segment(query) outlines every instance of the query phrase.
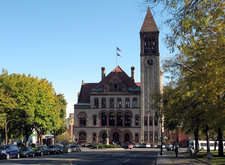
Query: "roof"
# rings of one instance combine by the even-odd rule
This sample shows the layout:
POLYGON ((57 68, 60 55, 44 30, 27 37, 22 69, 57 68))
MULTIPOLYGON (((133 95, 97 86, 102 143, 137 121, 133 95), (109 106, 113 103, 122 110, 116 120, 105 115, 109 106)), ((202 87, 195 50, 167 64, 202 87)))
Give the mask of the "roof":
POLYGON ((148 9, 148 10, 144 20, 144 23, 143 24, 140 32, 159 32, 159 31, 156 24, 154 19, 149 8, 148 9))
POLYGON ((90 91, 99 83, 82 83, 82 84, 79 97, 78 102, 79 103, 90 103, 90 91))
POLYGON ((126 74, 120 67, 121 66, 117 66, 116 68, 105 77, 98 83, 82 83, 82 84, 79 97, 78 100, 78 104, 75 105, 82 105, 79 103, 90 103, 90 93, 93 92, 103 92, 103 89, 106 84, 115 76, 118 76, 119 79, 121 79, 128 89, 130 91, 131 91, 135 92, 140 91, 140 83, 135 83, 133 79, 126 74))
POLYGON ((128 88, 136 86, 136 85, 132 78, 127 75, 121 68, 120 66, 117 66, 114 70, 107 75, 97 86, 99 88, 103 88, 108 81, 110 81, 110 79, 116 75, 123 81, 128 88))

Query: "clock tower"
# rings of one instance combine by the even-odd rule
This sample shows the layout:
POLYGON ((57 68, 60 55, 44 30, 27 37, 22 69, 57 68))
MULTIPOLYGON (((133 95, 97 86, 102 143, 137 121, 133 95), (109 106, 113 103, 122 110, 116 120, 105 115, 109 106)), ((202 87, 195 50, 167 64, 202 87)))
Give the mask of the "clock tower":
POLYGON ((162 91, 162 79, 160 71, 159 45, 159 31, 153 17, 149 8, 144 20, 144 22, 140 31, 140 47, 141 45, 140 52, 141 74, 141 138, 141 142, 149 143, 154 144, 158 144, 160 140, 161 134, 161 126, 159 116, 159 110, 152 108, 153 101, 151 96, 162 91))

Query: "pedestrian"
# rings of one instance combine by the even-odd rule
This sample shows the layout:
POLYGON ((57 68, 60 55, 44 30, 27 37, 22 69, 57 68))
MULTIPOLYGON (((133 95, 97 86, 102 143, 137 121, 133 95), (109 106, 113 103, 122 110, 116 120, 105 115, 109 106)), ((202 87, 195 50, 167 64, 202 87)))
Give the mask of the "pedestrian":
POLYGON ((175 150, 176 158, 178 155, 178 147, 176 145, 175 150))

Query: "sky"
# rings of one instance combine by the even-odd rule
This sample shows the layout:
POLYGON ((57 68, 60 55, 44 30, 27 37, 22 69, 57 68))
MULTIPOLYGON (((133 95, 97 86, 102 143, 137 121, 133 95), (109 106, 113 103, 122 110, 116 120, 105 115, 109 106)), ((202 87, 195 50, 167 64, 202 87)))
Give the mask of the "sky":
MULTIPOLYGON (((105 67, 107 75, 118 65, 130 76, 131 70, 131 66, 135 66, 135 80, 140 83, 140 38, 139 33, 146 14, 147 8, 143 0, 0 0, 0 68, 6 69, 10 73, 29 74, 40 79, 45 78, 52 83, 57 94, 62 93, 67 101, 67 115, 74 112, 73 105, 77 103, 77 95, 80 91, 82 80, 86 83, 100 82, 101 78, 101 67, 105 67), (121 51, 116 64, 116 47, 118 46, 121 51)), ((165 34, 169 32, 168 26, 163 23, 166 18, 166 13, 161 13, 162 7, 158 6, 151 11, 160 32, 160 55, 161 61, 166 58, 170 53, 164 42, 165 34)))

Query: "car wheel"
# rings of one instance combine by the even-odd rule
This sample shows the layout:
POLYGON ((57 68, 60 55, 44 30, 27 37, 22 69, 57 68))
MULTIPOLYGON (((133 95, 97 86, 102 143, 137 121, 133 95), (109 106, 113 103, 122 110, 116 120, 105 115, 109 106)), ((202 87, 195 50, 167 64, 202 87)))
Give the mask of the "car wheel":
POLYGON ((17 159, 21 158, 20 157, 20 153, 17 154, 17 159))
POLYGON ((9 154, 7 154, 6 157, 7 160, 11 159, 10 158, 9 154))

